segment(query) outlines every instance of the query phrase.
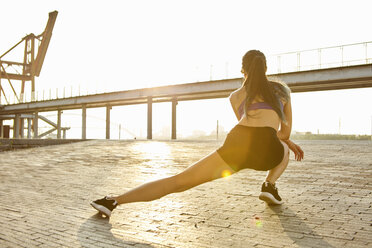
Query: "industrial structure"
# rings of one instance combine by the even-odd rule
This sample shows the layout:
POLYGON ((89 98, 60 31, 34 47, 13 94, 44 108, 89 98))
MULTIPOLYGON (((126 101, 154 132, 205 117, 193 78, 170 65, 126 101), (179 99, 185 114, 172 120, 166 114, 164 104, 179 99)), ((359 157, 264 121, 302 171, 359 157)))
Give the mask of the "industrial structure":
MULTIPOLYGON (((6 88, 7 88, 12 92, 17 103, 23 103, 25 94, 26 83, 30 81, 30 91, 31 101, 35 101, 35 77, 39 76, 42 68, 58 13, 57 11, 49 12, 49 18, 46 26, 44 30, 39 36, 32 33, 25 36, 16 44, 0 56, 0 104, 3 96, 4 101, 8 104, 11 102, 7 99, 6 88), (24 47, 23 62, 4 60, 4 56, 11 54, 17 47, 22 45, 24 42, 24 47), (1 84, 2 80, 6 81, 7 85, 1 84), (20 86, 14 81, 19 81, 21 82, 20 86)), ((13 129, 14 137, 19 137, 24 138, 24 122, 26 118, 28 121, 28 131, 27 138, 31 138, 31 126, 37 127, 37 122, 40 118, 53 127, 46 132, 42 134, 34 136, 35 137, 41 138, 56 130, 63 130, 64 134, 68 128, 63 128, 44 117, 31 114, 16 115, 12 114, 10 115, 0 115, 0 137, 9 136, 4 134, 10 132, 6 126, 6 130, 4 133, 3 120, 10 119, 14 119, 14 124, 13 129)))
MULTIPOLYGON (((176 105, 180 101, 221 98, 226 97, 233 91, 241 86, 242 78, 229 79, 156 87, 107 93, 83 96, 79 96, 52 100, 23 103, 2 106, 0 110, 0 118, 14 118, 14 138, 19 138, 21 137, 17 130, 24 128, 17 126, 18 120, 24 118, 29 120, 28 133, 27 137, 29 138, 33 130, 33 138, 41 138, 38 134, 38 126, 39 112, 58 111, 57 123, 52 125, 57 131, 57 137, 61 139, 61 133, 64 129, 61 126, 62 110, 82 109, 82 139, 86 139, 86 112, 87 108, 91 108, 106 107, 106 138, 110 139, 110 111, 113 106, 118 106, 138 104, 147 104, 147 138, 152 140, 152 107, 153 103, 164 102, 172 102, 172 107, 171 111, 172 115, 172 139, 176 139, 176 105), (33 128, 30 127, 30 119, 34 120, 33 128)), ((287 83, 293 92, 300 92, 355 88, 372 87, 372 64, 362 65, 296 72, 277 74, 268 76, 278 79, 287 83)))
MULTIPOLYGON (((147 139, 152 139, 152 104, 160 102, 172 102, 171 139, 177 139, 176 123, 177 103, 181 101, 207 99, 227 97, 233 91, 241 86, 242 78, 236 78, 165 86, 141 89, 72 97, 39 101, 35 101, 35 76, 39 76, 52 33, 57 14, 56 10, 50 13, 48 22, 44 32, 38 36, 31 34, 24 38, 0 57, 1 59, 15 47, 25 41, 24 63, 0 60, 1 71, 0 78, 0 89, 6 99, 6 95, 1 84, 1 79, 7 80, 17 98, 18 103, 0 106, 0 138, 10 138, 5 135, 9 133, 9 125, 6 129, 3 124, 3 120, 13 119, 13 139, 24 138, 24 130, 27 130, 27 138, 39 139, 57 130, 57 139, 65 138, 67 128, 61 126, 62 110, 81 109, 82 123, 81 139, 86 139, 87 115, 87 108, 106 107, 106 139, 110 139, 110 111, 113 106, 118 106, 138 104, 147 104, 147 139), (24 102, 25 82, 31 80, 31 91, 32 97, 30 102, 24 102), (57 110, 57 123, 52 122, 38 113, 57 110), (43 134, 38 133, 38 120, 42 120, 51 125, 51 129, 43 134), (11 80, 18 80, 22 82, 19 95, 13 86, 11 80), (6 69, 17 66, 23 70, 21 74, 7 72, 6 69), (35 59, 35 39, 40 41, 37 54, 35 59), (27 118, 28 124, 26 129, 24 122, 27 118)), ((293 92, 301 92, 355 88, 372 87, 372 65, 367 54, 367 46, 371 42, 365 44, 366 54, 365 63, 350 65, 343 62, 339 66, 327 68, 319 68, 307 70, 273 74, 267 76, 287 83, 293 92)), ((297 57, 299 62, 300 55, 298 52, 297 57)))
MULTIPOLYGON (((4 79, 7 80, 19 104, 23 101, 25 90, 25 83, 29 81, 31 82, 31 96, 32 102, 35 98, 35 77, 39 77, 42 67, 50 41, 58 12, 54 10, 54 12, 49 13, 49 18, 45 30, 41 34, 36 36, 32 33, 24 37, 15 45, 3 54, 0 57, 0 79, 4 79), (3 57, 10 53, 17 47, 23 43, 24 41, 24 53, 23 62, 18 62, 3 60, 3 57), (13 84, 12 80, 21 81, 20 91, 18 92, 13 84), (38 40, 39 44, 36 50, 35 46, 38 40)), ((8 103, 5 92, 0 83, 0 99, 2 95, 8 103)))

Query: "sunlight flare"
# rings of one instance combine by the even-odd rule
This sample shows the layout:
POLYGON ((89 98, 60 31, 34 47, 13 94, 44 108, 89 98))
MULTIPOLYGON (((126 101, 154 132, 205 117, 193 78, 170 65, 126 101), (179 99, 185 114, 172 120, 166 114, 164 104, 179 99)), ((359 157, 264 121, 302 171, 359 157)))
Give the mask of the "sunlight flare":
POLYGON ((227 178, 231 176, 231 172, 229 170, 226 170, 222 171, 222 176, 223 178, 227 178))
POLYGON ((257 228, 262 228, 263 226, 263 224, 261 218, 257 216, 254 216, 254 218, 252 220, 253 225, 257 228))

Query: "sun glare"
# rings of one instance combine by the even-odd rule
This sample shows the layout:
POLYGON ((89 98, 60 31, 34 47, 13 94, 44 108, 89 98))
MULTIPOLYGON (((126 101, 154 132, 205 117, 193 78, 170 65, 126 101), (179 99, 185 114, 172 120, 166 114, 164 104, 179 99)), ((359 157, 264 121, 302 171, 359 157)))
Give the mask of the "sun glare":
POLYGON ((231 172, 229 170, 225 170, 223 171, 222 172, 222 177, 225 178, 229 178, 227 177, 231 176, 231 172))
POLYGON ((134 145, 133 150, 135 150, 138 157, 142 162, 141 162, 143 166, 140 166, 139 169, 143 172, 151 173, 154 177, 163 178, 172 174, 173 174, 172 167, 171 151, 170 146, 166 142, 150 141, 145 141, 143 142, 135 142, 134 145))
POLYGON ((134 149, 140 152, 141 156, 145 159, 158 158, 165 158, 170 155, 170 147, 164 142, 151 141, 147 141, 145 142, 136 143, 136 144, 134 149))

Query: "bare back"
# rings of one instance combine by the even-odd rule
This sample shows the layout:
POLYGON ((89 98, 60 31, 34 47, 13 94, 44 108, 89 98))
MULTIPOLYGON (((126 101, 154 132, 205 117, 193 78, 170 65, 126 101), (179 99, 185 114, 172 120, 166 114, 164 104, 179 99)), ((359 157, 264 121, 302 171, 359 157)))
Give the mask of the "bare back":
MULTIPOLYGON (((244 87, 242 87, 230 94, 230 101, 235 114, 239 122, 238 124, 241 125, 255 127, 271 127, 278 131, 282 123, 277 113, 272 109, 256 109, 248 111, 248 119, 244 114, 241 116, 238 110, 240 105, 243 103, 246 98, 246 92, 244 87)), ((290 102, 282 102, 287 120, 290 119, 291 121, 291 113, 289 113, 288 108, 290 108, 290 102)), ((256 97, 252 103, 262 102, 264 101, 261 97, 256 97)))

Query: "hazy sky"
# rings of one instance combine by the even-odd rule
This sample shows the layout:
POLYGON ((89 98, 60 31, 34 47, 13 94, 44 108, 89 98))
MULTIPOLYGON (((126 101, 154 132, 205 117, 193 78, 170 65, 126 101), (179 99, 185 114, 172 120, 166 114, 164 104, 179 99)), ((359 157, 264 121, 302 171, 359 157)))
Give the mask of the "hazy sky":
MULTIPOLYGON (((356 0, 352 1, 203 1, 158 1, 60 1, 42 0, 34 1, 2 1, 0 5, 1 9, 0 21, 1 25, 0 55, 29 33, 41 34, 46 24, 48 13, 55 10, 59 12, 42 71, 36 85, 39 94, 57 88, 66 88, 66 92, 77 91, 79 84, 81 92, 109 91, 148 87, 170 84, 208 80, 212 74, 213 79, 236 75, 240 70, 241 57, 247 50, 258 49, 268 55, 277 53, 338 45, 372 41, 370 30, 372 2, 356 0)), ((372 88, 364 89, 293 94, 294 130, 303 131, 338 133, 341 119, 341 133, 371 134, 372 88)), ((178 105, 178 132, 187 134, 196 129, 208 131, 214 128, 217 118, 227 130, 236 122, 226 99, 217 100, 182 103, 178 105), (195 105, 201 110, 195 114, 195 105), (221 114, 221 108, 227 111, 221 114)), ((145 128, 146 106, 113 109, 113 121, 122 124, 132 131, 141 132, 137 130, 139 122, 145 128)), ((157 104, 154 108, 154 129, 159 130, 170 125, 170 104, 157 104)), ((5 58, 22 61, 23 46, 18 52, 5 58)), ((66 125, 72 124, 65 120, 66 125)))

